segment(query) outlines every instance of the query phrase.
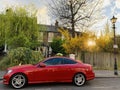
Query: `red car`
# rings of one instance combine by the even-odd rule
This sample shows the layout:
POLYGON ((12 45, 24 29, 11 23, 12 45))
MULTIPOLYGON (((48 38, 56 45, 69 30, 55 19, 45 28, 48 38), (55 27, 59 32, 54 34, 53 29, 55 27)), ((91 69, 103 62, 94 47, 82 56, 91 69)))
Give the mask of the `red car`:
POLYGON ((88 64, 84 64, 76 60, 70 59, 72 58, 62 57, 50 57, 52 58, 48 58, 35 65, 24 65, 12 67, 7 69, 7 73, 4 75, 3 82, 5 84, 10 85, 15 88, 21 88, 25 86, 27 84, 43 83, 54 82, 73 82, 75 85, 80 86, 84 84, 87 81, 95 78, 95 75, 93 71, 92 66, 88 64))

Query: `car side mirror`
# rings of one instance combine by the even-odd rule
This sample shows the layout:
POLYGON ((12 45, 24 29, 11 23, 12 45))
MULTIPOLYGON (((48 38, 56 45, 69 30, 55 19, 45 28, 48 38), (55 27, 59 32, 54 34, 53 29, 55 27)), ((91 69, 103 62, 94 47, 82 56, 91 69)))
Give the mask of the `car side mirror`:
POLYGON ((39 66, 41 67, 45 67, 47 66, 43 63, 40 63, 39 66))

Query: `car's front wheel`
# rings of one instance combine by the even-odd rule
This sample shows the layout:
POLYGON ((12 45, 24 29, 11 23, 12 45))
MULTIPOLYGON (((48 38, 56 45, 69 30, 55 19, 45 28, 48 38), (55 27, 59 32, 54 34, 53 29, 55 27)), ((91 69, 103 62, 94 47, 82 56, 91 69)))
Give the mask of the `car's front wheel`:
POLYGON ((26 84, 27 80, 25 76, 26 75, 20 74, 17 74, 13 75, 10 81, 10 85, 14 88, 18 89, 24 87, 26 84))
POLYGON ((73 79, 73 83, 78 86, 81 86, 85 84, 86 80, 85 76, 83 76, 85 75, 81 73, 77 73, 74 77, 73 79))

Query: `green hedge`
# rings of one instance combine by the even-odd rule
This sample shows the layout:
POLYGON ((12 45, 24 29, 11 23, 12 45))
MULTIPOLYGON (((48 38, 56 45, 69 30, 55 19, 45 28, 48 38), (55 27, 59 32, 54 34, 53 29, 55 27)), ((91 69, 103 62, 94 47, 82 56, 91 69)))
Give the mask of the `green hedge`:
POLYGON ((0 69, 2 70, 7 68, 13 66, 21 64, 34 64, 38 62, 43 59, 43 57, 41 53, 37 51, 30 50, 29 48, 22 47, 18 47, 20 48, 10 50, 7 54, 6 57, 2 58, 4 59, 0 61, 0 69))

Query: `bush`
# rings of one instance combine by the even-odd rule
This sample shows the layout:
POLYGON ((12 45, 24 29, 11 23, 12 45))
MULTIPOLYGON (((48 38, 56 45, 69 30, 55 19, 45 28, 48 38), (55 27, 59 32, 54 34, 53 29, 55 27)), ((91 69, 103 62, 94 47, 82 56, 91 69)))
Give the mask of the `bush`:
POLYGON ((62 46, 64 42, 65 41, 58 37, 56 38, 54 38, 52 44, 51 42, 52 54, 55 55, 58 53, 62 53, 65 57, 66 53, 64 47, 62 46))
POLYGON ((43 59, 43 57, 41 53, 41 52, 34 51, 29 49, 30 48, 20 47, 16 49, 12 49, 12 50, 8 52, 7 56, 2 60, 0 62, 0 68, 3 69, 7 69, 5 68, 9 67, 21 64, 34 64, 38 62, 43 59))

